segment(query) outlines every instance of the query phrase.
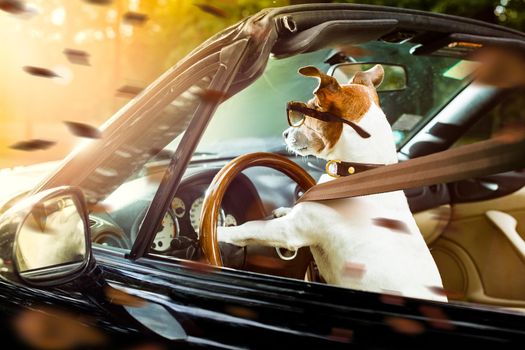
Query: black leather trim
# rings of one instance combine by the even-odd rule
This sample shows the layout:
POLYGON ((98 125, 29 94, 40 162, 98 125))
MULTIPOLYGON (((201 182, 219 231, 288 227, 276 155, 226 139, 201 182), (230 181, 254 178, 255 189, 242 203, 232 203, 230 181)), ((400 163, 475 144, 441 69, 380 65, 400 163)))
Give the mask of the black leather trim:
POLYGON ((441 205, 448 204, 450 203, 450 197, 448 187, 444 184, 435 185, 415 188, 413 188, 404 190, 410 208, 412 213, 416 213, 435 208, 441 205))
POLYGON ((475 179, 470 179, 448 184, 451 200, 453 204, 474 202, 493 199, 509 195, 519 190, 525 186, 525 170, 503 173, 475 179))

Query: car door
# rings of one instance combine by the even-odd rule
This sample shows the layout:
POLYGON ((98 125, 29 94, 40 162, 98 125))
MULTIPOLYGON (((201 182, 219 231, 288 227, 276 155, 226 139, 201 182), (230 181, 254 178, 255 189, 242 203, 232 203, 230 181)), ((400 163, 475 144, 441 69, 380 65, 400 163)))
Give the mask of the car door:
MULTIPOLYGON (((522 276, 525 272, 525 174, 521 168, 515 171, 478 178, 406 191, 414 215, 441 273, 445 288, 456 293, 456 298, 460 300, 525 310, 525 280, 522 276)), ((508 127, 523 127, 525 120, 523 109, 524 101, 522 92, 518 90, 494 102, 492 108, 473 125, 455 142, 454 147, 511 132, 508 127)))
POLYGON ((108 251, 99 251, 97 261, 102 268, 105 282, 127 294, 143 299, 144 303, 138 306, 123 306, 128 314, 138 323, 161 339, 169 339, 172 344, 202 346, 217 348, 279 348, 288 344, 317 348, 346 348, 351 344, 371 347, 422 346, 429 343, 438 346, 451 343, 480 344, 496 340, 507 342, 519 339, 521 333, 517 331, 523 321, 521 317, 492 310, 463 307, 459 305, 445 304, 333 287, 328 285, 223 268, 216 268, 177 259, 158 257, 145 257, 133 262, 125 262, 108 251), (487 328, 488 324, 491 330, 488 337, 487 328))

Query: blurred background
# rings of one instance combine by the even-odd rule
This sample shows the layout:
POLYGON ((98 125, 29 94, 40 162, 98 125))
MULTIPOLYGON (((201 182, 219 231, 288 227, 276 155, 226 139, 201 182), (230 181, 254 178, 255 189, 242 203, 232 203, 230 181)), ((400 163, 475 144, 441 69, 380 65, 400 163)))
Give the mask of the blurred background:
POLYGON ((419 9, 474 18, 525 31, 525 0, 372 0, 348 1, 221 0, 0 0, 0 41, 2 48, 0 59, 0 168, 12 167, 61 159, 81 140, 70 132, 64 121, 83 123, 97 127, 162 73, 207 38, 224 28, 264 8, 311 2, 351 2, 419 9), (35 139, 55 142, 44 147, 13 146, 20 142, 35 139))

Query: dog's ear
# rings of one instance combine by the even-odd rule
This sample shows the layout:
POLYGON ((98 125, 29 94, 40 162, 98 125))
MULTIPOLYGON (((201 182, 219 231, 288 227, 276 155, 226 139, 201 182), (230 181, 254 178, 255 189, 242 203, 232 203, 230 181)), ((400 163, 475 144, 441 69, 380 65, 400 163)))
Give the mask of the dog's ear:
POLYGON ((362 72, 357 72, 354 76, 350 83, 364 85, 376 88, 382 83, 384 76, 384 69, 380 64, 376 64, 375 66, 366 71, 362 72))
POLYGON ((298 72, 305 76, 311 77, 318 78, 320 82, 318 88, 315 90, 317 91, 321 89, 328 89, 333 91, 337 91, 341 87, 337 81, 334 77, 328 75, 322 72, 317 68, 313 66, 307 66, 299 69, 298 72))

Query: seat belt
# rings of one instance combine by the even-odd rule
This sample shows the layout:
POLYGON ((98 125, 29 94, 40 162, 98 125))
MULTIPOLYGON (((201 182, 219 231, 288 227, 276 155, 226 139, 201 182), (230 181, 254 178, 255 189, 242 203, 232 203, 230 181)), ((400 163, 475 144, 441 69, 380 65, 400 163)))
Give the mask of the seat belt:
POLYGON ((309 189, 295 204, 306 201, 320 201, 353 197, 387 192, 437 184, 490 175, 522 168, 525 168, 525 139, 521 138, 517 140, 506 140, 502 138, 493 139, 451 149, 399 163, 376 168, 316 185, 309 189))

